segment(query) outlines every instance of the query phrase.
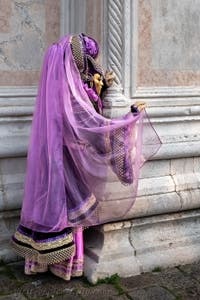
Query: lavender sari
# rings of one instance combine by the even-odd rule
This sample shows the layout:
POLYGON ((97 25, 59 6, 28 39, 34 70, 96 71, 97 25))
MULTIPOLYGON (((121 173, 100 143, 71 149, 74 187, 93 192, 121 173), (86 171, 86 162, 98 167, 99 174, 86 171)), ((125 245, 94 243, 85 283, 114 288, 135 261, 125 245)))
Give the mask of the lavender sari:
POLYGON ((27 161, 27 171, 23 203, 20 224, 12 240, 14 248, 18 254, 26 258, 25 270, 27 274, 46 271, 48 264, 53 273, 68 280, 70 275, 79 276, 82 272, 83 255, 82 232, 82 227, 94 225, 116 220, 124 216, 133 204, 136 196, 139 170, 143 163, 158 150, 160 143, 159 138, 145 116, 144 112, 135 114, 129 113, 121 118, 109 120, 96 112, 87 94, 81 77, 73 56, 71 46, 71 35, 50 47, 46 52, 33 121, 27 161), (110 191, 114 181, 118 191, 122 187, 127 196, 120 207, 112 198, 110 191))

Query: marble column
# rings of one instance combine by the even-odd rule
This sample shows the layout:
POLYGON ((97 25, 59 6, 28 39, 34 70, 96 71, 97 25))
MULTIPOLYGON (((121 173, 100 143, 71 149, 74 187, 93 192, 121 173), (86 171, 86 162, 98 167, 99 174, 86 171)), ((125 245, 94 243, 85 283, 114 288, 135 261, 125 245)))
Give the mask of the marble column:
POLYGON ((107 69, 113 71, 116 77, 113 86, 107 90, 104 96, 104 115, 108 117, 115 117, 126 114, 130 110, 130 106, 132 102, 130 98, 130 78, 129 74, 130 60, 130 46, 129 39, 125 38, 130 35, 130 31, 127 25, 130 23, 130 9, 131 1, 127 1, 119 0, 115 1, 109 0, 103 3, 104 10, 104 14, 103 16, 105 25, 103 30, 104 34, 103 45, 103 61, 107 69))

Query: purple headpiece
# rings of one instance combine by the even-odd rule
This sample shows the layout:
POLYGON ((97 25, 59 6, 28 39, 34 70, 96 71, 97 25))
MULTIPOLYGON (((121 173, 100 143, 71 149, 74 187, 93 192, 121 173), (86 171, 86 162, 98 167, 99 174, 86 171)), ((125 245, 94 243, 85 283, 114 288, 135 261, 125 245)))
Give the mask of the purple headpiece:
POLYGON ((95 59, 98 56, 99 52, 99 47, 97 42, 92 38, 82 33, 80 36, 84 43, 84 46, 85 54, 90 56, 95 59))
POLYGON ((73 35, 71 39, 71 47, 73 56, 79 71, 81 75, 81 77, 84 82, 91 81, 94 73, 98 73, 102 75, 104 73, 100 65, 95 60, 98 55, 99 51, 99 47, 97 42, 92 38, 82 33, 82 34, 77 35, 73 35))

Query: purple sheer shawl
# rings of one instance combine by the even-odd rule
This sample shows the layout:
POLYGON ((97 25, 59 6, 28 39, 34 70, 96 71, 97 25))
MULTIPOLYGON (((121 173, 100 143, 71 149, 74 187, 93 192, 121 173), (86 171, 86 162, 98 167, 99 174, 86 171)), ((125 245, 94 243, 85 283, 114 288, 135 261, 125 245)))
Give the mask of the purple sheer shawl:
POLYGON ((21 217, 21 225, 36 231, 49 232, 56 232, 68 227, 85 226, 98 224, 119 219, 126 213, 133 204, 136 195, 139 169, 144 162, 157 151, 160 145, 159 138, 143 113, 134 114, 130 113, 121 118, 111 120, 97 114, 86 93, 71 51, 70 42, 71 37, 69 36, 48 48, 45 56, 32 127, 31 138, 29 146, 24 196, 21 217))

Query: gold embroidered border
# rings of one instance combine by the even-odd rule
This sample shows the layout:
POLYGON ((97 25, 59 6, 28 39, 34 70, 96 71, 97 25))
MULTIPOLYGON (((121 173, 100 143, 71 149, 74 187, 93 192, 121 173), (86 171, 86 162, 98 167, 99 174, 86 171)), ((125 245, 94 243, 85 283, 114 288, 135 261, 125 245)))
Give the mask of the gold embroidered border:
POLYGON ((41 264, 37 263, 37 265, 33 265, 33 264, 30 266, 26 266, 25 264, 25 273, 26 275, 30 275, 38 273, 43 273, 48 271, 48 265, 46 264, 41 264))
POLYGON ((83 275, 83 271, 72 271, 72 272, 71 276, 74 277, 79 277, 83 275))
POLYGON ((66 249, 62 249, 54 251, 50 253, 40 254, 37 250, 28 248, 23 246, 19 245, 13 241, 11 241, 13 249, 15 250, 18 255, 35 261, 42 264, 53 264, 58 263, 70 258, 70 257, 74 256, 75 252, 75 245, 73 245, 69 247, 66 249))
POLYGON ((31 245, 34 249, 39 250, 46 250, 55 248, 60 247, 66 245, 71 242, 73 241, 73 237, 72 233, 71 233, 65 237, 51 242, 36 242, 31 238, 24 235, 17 231, 14 235, 15 238, 20 241, 27 244, 31 245))
POLYGON ((93 193, 89 198, 87 202, 79 209, 78 210, 73 212, 69 212, 69 220, 72 220, 77 218, 88 211, 95 203, 96 202, 96 198, 93 193))
POLYGON ((83 275, 83 270, 79 271, 73 271, 70 273, 66 271, 68 270, 63 271, 61 270, 55 269, 53 265, 51 266, 49 267, 51 268, 49 268, 52 273, 57 276, 63 279, 68 281, 69 279, 70 281, 71 277, 79 277, 83 275))
POLYGON ((73 259, 73 265, 83 264, 84 260, 83 262, 83 259, 73 259))
POLYGON ((52 273, 57 276, 67 281, 69 281, 71 278, 71 274, 67 273, 67 272, 55 269, 53 265, 52 268, 50 265, 50 268, 49 268, 51 272, 52 273))

